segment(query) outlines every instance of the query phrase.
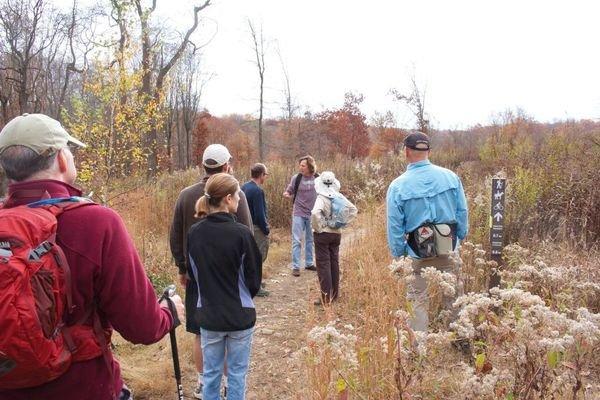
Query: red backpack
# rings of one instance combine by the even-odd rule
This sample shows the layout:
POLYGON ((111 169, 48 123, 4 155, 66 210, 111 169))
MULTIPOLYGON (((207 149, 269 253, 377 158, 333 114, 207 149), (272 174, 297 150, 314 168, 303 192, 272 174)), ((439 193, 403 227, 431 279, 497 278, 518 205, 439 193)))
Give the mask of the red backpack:
POLYGON ((64 324, 65 317, 72 311, 71 272, 63 251, 56 242, 57 218, 63 212, 94 203, 82 198, 67 198, 42 200, 35 203, 8 208, 9 200, 0 209, 0 389, 15 389, 35 386, 51 381, 67 371, 72 362, 92 359, 108 352, 107 335, 103 331, 93 306, 77 324, 68 326, 64 324), (81 325, 93 316, 94 326, 81 325))

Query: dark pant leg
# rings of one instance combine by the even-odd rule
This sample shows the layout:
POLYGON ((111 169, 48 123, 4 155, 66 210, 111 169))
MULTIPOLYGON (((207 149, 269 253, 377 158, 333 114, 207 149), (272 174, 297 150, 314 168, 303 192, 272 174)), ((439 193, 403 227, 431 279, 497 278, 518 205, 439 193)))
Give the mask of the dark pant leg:
POLYGON ((327 233, 316 233, 315 231, 314 236, 316 258, 316 264, 322 299, 325 302, 329 302, 331 294, 332 286, 331 267, 330 260, 329 241, 328 243, 327 233))
POLYGON ((131 392, 128 387, 124 384, 123 383, 123 387, 119 395, 118 400, 133 400, 133 396, 131 392))
POLYGON ((339 291, 339 279, 340 275, 339 262, 339 249, 341 241, 341 234, 331 233, 331 236, 329 244, 330 261, 331 269, 332 288, 331 299, 334 300, 338 297, 339 291))

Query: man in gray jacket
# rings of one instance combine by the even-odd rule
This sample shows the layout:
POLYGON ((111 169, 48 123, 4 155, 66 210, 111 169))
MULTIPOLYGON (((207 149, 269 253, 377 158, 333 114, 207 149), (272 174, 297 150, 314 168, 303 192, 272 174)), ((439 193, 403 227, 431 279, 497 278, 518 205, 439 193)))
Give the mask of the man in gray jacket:
MULTIPOLYGON (((220 172, 232 173, 231 161, 232 157, 227 148, 220 144, 211 144, 204 150, 202 162, 205 173, 204 177, 197 183, 182 190, 177 199, 170 231, 170 249, 179 271, 179 281, 186 289, 185 307, 187 316, 186 323, 186 330, 198 336, 194 342, 193 356, 196 368, 198 372, 198 386, 193 394, 197 398, 201 398, 202 388, 202 367, 203 363, 200 342, 200 327, 198 323, 197 308, 198 294, 196 286, 189 284, 189 278, 187 274, 187 235, 190 227, 200 219, 195 218, 195 203, 204 193, 204 189, 207 181, 210 176, 220 172)), ((236 215, 237 221, 249 227, 252 233, 253 226, 249 208, 244 193, 240 191, 240 200, 236 215)))

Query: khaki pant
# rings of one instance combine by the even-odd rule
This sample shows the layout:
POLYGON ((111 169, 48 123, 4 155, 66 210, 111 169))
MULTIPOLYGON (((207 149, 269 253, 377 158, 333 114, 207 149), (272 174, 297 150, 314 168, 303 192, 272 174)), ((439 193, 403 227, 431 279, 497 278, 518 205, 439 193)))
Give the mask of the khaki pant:
POLYGON ((462 285, 460 281, 460 265, 447 256, 438 256, 438 257, 427 259, 413 259, 412 264, 415 280, 408 285, 408 298, 412 304, 414 315, 409 322, 409 326, 416 331, 427 331, 429 323, 429 295, 427 289, 427 280, 421 276, 421 271, 428 267, 434 267, 439 271, 453 274, 457 279, 457 286, 454 296, 443 296, 443 309, 452 311, 451 320, 455 320, 458 314, 458 310, 453 309, 452 305, 458 296, 462 295, 462 285))
POLYGON ((269 246, 269 237, 263 233, 261 229, 256 225, 253 226, 254 230, 254 238, 256 242, 260 252, 262 256, 263 263, 266 259, 268 254, 269 246))

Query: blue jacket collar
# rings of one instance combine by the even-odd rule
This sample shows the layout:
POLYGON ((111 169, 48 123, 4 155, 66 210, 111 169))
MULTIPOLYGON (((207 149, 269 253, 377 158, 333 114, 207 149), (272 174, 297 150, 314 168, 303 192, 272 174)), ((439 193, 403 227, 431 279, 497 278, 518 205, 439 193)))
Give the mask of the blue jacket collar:
POLYGON ((429 165, 432 163, 427 159, 408 164, 407 169, 407 170, 411 170, 417 168, 428 165, 429 165))

